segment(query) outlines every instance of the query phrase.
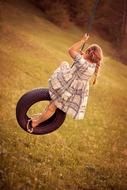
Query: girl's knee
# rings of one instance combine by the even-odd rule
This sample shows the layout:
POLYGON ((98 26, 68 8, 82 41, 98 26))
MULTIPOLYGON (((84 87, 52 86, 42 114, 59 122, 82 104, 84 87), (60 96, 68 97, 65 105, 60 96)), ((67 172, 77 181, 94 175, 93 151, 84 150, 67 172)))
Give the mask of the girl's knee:
POLYGON ((56 106, 53 101, 52 103, 51 101, 51 103, 48 107, 48 111, 52 112, 56 110, 57 107, 56 106))

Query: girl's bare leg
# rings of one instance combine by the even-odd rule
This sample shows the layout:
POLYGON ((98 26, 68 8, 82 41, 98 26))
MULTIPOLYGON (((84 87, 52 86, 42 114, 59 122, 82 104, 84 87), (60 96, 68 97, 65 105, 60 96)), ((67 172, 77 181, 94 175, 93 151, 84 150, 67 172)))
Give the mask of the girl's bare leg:
POLYGON ((50 118, 56 110, 57 108, 54 103, 53 101, 50 101, 49 105, 48 105, 43 113, 37 118, 36 119, 32 119, 32 127, 34 128, 38 125, 40 125, 38 124, 50 118))

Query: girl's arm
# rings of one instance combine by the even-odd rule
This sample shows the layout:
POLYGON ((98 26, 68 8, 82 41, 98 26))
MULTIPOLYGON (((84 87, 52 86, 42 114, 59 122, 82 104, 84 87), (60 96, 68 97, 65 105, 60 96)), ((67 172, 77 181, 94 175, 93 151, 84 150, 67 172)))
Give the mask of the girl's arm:
POLYGON ((71 47, 70 47, 68 51, 70 56, 74 59, 77 54, 80 47, 88 40, 89 36, 87 33, 86 33, 81 40, 76 43, 71 47))

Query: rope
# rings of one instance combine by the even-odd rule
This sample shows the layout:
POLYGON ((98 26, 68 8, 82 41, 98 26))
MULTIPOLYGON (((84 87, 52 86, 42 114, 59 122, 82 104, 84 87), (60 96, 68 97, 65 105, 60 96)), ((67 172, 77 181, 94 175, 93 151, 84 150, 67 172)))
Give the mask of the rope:
MULTIPOLYGON (((92 27, 95 16, 97 7, 100 0, 95 0, 92 10, 92 14, 90 16, 88 20, 88 26, 87 33, 90 33, 92 31, 92 27)), ((84 43, 81 48, 80 51, 82 51, 84 49, 85 43, 84 43)), ((71 69, 73 67, 74 63, 71 65, 71 69)))
MULTIPOLYGON (((87 33, 90 33, 92 30, 93 22, 95 17, 96 11, 98 5, 100 0, 95 0, 92 10, 92 14, 90 16, 88 20, 88 24, 87 33)), ((84 43, 81 48, 80 51, 82 51, 84 49, 85 43, 84 43)))

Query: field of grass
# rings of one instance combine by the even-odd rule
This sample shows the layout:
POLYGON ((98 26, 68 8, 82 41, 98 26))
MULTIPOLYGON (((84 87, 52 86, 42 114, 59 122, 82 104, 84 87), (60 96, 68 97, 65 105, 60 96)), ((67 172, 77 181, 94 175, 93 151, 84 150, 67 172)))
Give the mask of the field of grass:
MULTIPOLYGON (((119 62, 112 56, 114 51, 108 43, 96 35, 91 35, 90 43, 97 43, 102 46, 104 53, 104 63, 101 70, 97 85, 93 86, 91 80, 89 98, 86 113, 84 120, 74 120, 68 115, 63 125, 57 130, 50 134, 38 136, 31 135, 25 132, 18 126, 15 115, 16 104, 21 95, 30 90, 37 87, 47 87, 48 83, 48 79, 54 70, 59 66, 61 61, 67 60, 71 65, 72 61, 67 52, 68 49, 72 44, 80 39, 83 33, 81 30, 72 25, 70 29, 62 30, 43 18, 42 12, 32 5, 24 1, 6 1, 1 2, 0 6, 1 10, 0 31, 0 103, 1 107, 0 118, 0 189, 3 190, 127 190, 127 131, 126 127, 127 123, 127 67, 119 62)), ((33 107, 32 112, 42 109, 42 103, 39 103, 37 106, 33 107)))

